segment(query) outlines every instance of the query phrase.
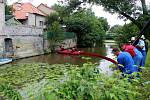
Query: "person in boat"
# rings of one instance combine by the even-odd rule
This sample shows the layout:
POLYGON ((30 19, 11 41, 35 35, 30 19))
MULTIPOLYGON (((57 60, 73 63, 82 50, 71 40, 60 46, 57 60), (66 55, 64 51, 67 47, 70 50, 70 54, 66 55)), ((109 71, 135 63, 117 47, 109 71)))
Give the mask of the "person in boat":
POLYGON ((123 51, 121 51, 117 48, 113 48, 112 53, 117 56, 118 66, 119 70, 125 74, 132 74, 134 72, 138 72, 138 68, 134 65, 134 62, 131 55, 127 52, 123 51))
POLYGON ((146 52, 146 48, 144 40, 145 38, 143 34, 139 40, 138 44, 136 46, 137 49, 142 53, 143 57, 141 64, 142 67, 146 66, 145 65, 146 57, 147 53, 146 52))
POLYGON ((73 51, 71 52, 74 52, 78 50, 76 49, 78 48, 74 47, 70 49, 73 51))
POLYGON ((66 50, 63 48, 65 47, 61 45, 60 47, 60 51, 66 50))

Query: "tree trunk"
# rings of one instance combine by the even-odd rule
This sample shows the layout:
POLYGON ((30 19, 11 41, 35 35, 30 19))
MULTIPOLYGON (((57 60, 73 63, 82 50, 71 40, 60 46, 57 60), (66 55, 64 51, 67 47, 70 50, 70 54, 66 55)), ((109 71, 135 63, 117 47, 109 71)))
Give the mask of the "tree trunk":
POLYGON ((144 15, 148 15, 148 13, 146 5, 145 0, 140 0, 142 4, 143 13, 144 15))
POLYGON ((122 15, 131 21, 140 29, 144 28, 143 27, 139 22, 132 17, 123 12, 120 12, 121 16, 122 15))

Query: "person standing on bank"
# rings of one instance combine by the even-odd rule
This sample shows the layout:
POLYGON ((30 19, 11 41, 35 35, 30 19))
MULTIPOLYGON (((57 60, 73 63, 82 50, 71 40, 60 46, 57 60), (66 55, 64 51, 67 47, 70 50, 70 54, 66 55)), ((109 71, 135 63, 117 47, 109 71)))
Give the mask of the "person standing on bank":
MULTIPOLYGON (((135 65, 137 65, 139 67, 141 66, 141 64, 143 57, 142 53, 135 47, 134 48, 135 56, 132 57, 135 65)), ((132 37, 131 40, 131 44, 135 41, 135 37, 132 37)), ((140 69, 141 68, 139 68, 139 69, 140 69)))
POLYGON ((142 53, 143 57, 141 64, 142 67, 144 67, 146 59, 146 54, 147 56, 146 51, 146 49, 144 40, 145 38, 143 34, 139 40, 138 44, 136 46, 137 49, 142 53))
POLYGON ((122 53, 118 48, 113 48, 112 53, 117 56, 118 66, 118 67, 122 73, 123 72, 125 74, 132 74, 134 72, 138 72, 138 70, 137 66, 134 65, 134 62, 131 55, 127 52, 123 51, 122 53))

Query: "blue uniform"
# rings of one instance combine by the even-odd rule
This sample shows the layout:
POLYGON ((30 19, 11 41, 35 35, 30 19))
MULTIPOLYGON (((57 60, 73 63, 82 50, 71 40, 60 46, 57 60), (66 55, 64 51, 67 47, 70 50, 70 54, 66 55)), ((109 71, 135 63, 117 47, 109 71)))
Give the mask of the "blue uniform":
POLYGON ((135 56, 133 58, 134 64, 138 66, 139 67, 142 61, 143 57, 142 53, 136 48, 134 48, 135 54, 135 56))
POLYGON ((141 61, 141 66, 143 66, 144 67, 146 59, 146 51, 145 44, 144 40, 140 39, 137 45, 139 46, 143 46, 142 50, 141 51, 141 52, 143 56, 142 63, 141 61))
POLYGON ((132 74, 134 72, 138 72, 138 69, 135 65, 134 67, 134 62, 131 56, 128 52, 122 52, 118 55, 117 59, 118 63, 119 66, 118 66, 120 70, 126 74, 132 74))

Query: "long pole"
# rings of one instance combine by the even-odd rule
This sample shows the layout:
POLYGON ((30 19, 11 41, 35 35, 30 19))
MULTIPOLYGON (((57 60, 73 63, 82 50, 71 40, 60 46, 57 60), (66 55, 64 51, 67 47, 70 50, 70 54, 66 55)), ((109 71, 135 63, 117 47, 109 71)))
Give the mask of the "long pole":
POLYGON ((134 47, 138 42, 138 41, 142 35, 143 35, 145 30, 148 29, 148 28, 150 24, 150 20, 148 21, 147 22, 139 33, 137 38, 136 39, 132 44, 134 47))

